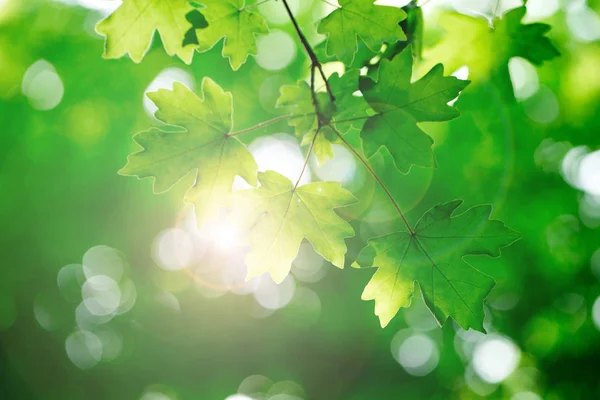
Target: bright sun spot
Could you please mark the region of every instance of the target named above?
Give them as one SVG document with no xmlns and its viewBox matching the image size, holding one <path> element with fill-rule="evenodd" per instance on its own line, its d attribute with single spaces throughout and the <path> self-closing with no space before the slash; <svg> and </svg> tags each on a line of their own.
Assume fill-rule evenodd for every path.
<svg viewBox="0 0 600 400">
<path fill-rule="evenodd" d="M 234 227 L 230 225 L 226 224 L 221 224 L 215 228 L 212 232 L 212 241 L 215 247 L 221 250 L 226 250 L 236 246 L 239 244 L 239 234 L 238 230 Z"/>
</svg>

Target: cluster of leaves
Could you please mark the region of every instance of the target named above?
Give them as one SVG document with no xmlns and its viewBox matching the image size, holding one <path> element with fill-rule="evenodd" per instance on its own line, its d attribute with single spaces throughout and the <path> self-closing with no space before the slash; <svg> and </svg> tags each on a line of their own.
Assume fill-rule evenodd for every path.
<svg viewBox="0 0 600 400">
<path fill-rule="evenodd" d="M 403 8 L 374 5 L 374 0 L 340 0 L 338 7 L 318 23 L 318 31 L 328 39 L 312 49 L 285 0 L 280 5 L 285 8 L 310 61 L 310 80 L 282 87 L 277 106 L 286 114 L 252 127 L 236 131 L 233 126 L 233 96 L 207 77 L 203 81 L 199 97 L 180 83 L 147 95 L 157 106 L 156 118 L 180 130 L 149 129 L 133 137 L 142 149 L 131 155 L 121 174 L 154 179 L 155 192 L 164 192 L 191 172 L 197 178 L 184 199 L 194 204 L 199 224 L 216 217 L 222 207 L 228 207 L 231 220 L 247 230 L 251 249 L 247 258 L 248 278 L 268 271 L 277 283 L 286 277 L 302 241 L 306 238 L 323 258 L 342 269 L 346 263 L 346 239 L 355 235 L 354 229 L 333 210 L 356 203 L 354 195 L 333 181 L 298 185 L 312 153 L 321 164 L 333 156 L 332 142 L 346 145 L 386 193 L 399 215 L 399 226 L 391 233 L 371 239 L 352 265 L 359 268 L 377 267 L 361 298 L 375 301 L 375 313 L 385 327 L 401 307 L 409 307 L 417 283 L 427 306 L 441 325 L 450 317 L 463 327 L 483 331 L 483 302 L 493 286 L 493 279 L 469 265 L 462 257 L 481 254 L 499 256 L 500 249 L 516 241 L 520 236 L 499 221 L 490 220 L 491 206 L 476 206 L 458 214 L 459 200 L 438 205 L 426 212 L 414 226 L 410 224 L 376 171 L 375 157 L 385 153 L 399 173 L 409 173 L 412 165 L 433 168 L 436 164 L 432 148 L 433 140 L 418 125 L 425 121 L 448 121 L 459 116 L 458 110 L 448 105 L 470 82 L 444 75 L 444 67 L 439 63 L 417 80 L 412 61 L 421 56 L 422 14 L 415 1 Z M 256 7 L 263 2 L 245 4 L 244 0 L 201 0 L 199 4 L 182 0 L 125 0 L 122 6 L 98 25 L 97 30 L 106 37 L 105 57 L 114 58 L 127 54 L 138 63 L 147 51 L 154 31 L 159 32 L 166 52 L 190 63 L 194 53 L 207 51 L 222 41 L 222 53 L 235 71 L 257 52 L 256 36 L 268 33 L 267 23 Z M 255 159 L 237 136 L 282 120 L 286 119 L 308 149 L 304 169 L 295 183 L 275 171 L 259 172 Z M 546 36 L 546 26 L 521 24 L 523 6 L 509 13 L 498 25 L 499 34 L 517 39 L 501 42 L 504 53 L 527 56 L 541 62 L 556 55 Z M 325 76 L 321 62 L 340 61 L 347 67 L 342 75 Z M 232 192 L 233 180 L 241 176 L 254 189 Z M 545 44 L 533 52 L 527 45 L 538 40 Z M 325 83 L 321 89 L 314 83 L 319 74 Z M 350 133 L 359 131 L 360 140 L 350 140 Z"/>
</svg>

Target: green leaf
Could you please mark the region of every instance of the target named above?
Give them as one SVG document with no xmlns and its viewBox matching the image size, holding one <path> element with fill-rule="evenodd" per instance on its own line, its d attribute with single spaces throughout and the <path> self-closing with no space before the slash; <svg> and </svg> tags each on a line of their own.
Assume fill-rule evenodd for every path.
<svg viewBox="0 0 600 400">
<path fill-rule="evenodd" d="M 340 133 L 344 134 L 353 128 L 361 129 L 368 116 L 375 114 L 362 95 L 358 95 L 360 71 L 352 69 L 347 71 L 340 77 L 337 72 L 328 77 L 328 81 L 335 99 L 335 103 L 331 102 L 329 95 L 325 92 L 317 92 L 317 99 L 319 109 L 325 118 L 330 121 Z M 280 96 L 277 101 L 276 106 L 288 110 L 292 116 L 288 121 L 289 125 L 294 127 L 296 135 L 303 135 L 302 145 L 310 144 L 318 125 L 318 118 L 316 114 L 310 87 L 305 81 L 301 81 L 296 85 L 282 85 Z M 334 155 L 327 137 L 335 138 L 336 134 L 327 127 L 323 127 L 323 131 L 315 141 L 315 150 L 318 161 L 321 164 Z"/>
<path fill-rule="evenodd" d="M 312 183 L 295 188 L 290 180 L 274 171 L 258 173 L 259 188 L 236 192 L 234 209 L 231 216 L 232 221 L 241 227 L 250 230 L 248 237 L 251 249 L 246 259 L 248 270 L 248 279 L 268 271 L 278 284 L 288 275 L 292 262 L 298 253 L 301 242 L 305 237 L 323 258 L 340 268 L 344 267 L 345 254 L 347 250 L 344 239 L 354 235 L 354 229 L 335 213 L 332 209 L 348 206 L 356 202 L 354 196 L 335 182 L 322 182 Z"/>
<path fill-rule="evenodd" d="M 194 46 L 184 46 L 182 41 L 189 26 L 185 15 L 194 9 L 187 0 L 124 0 L 121 6 L 105 19 L 99 22 L 96 28 L 97 32 L 106 37 L 104 58 L 119 58 L 128 53 L 133 61 L 140 62 L 150 46 L 152 37 L 155 31 L 159 33 L 166 51 L 170 55 L 176 55 L 186 63 L 191 63 L 194 50 Z"/>
<path fill-rule="evenodd" d="M 377 113 L 366 121 L 361 134 L 366 156 L 371 157 L 383 146 L 387 148 L 394 159 L 396 167 L 402 172 L 407 173 L 413 165 L 428 167 L 434 166 L 434 159 L 431 147 L 434 141 L 418 127 L 417 122 L 450 120 L 459 116 L 459 111 L 446 104 L 457 96 L 470 83 L 453 77 L 443 77 L 444 68 L 440 63 L 417 82 L 411 84 L 412 70 L 412 56 L 411 49 L 407 48 L 391 60 L 382 60 L 379 68 L 377 82 L 365 76 L 361 81 L 361 89 L 366 100 Z"/>
<path fill-rule="evenodd" d="M 548 61 L 560 56 L 560 52 L 545 35 L 551 30 L 551 26 L 543 23 L 521 24 L 526 12 L 526 7 L 520 7 L 509 11 L 497 25 L 496 32 L 499 37 L 498 39 L 509 46 L 508 56 L 512 57 L 516 56 L 524 58 L 539 66 Z"/>
<path fill-rule="evenodd" d="M 239 176 L 252 185 L 256 185 L 257 164 L 247 148 L 235 137 L 229 135 L 232 129 L 232 96 L 208 78 L 204 78 L 201 89 L 202 99 L 197 96 L 181 83 L 175 82 L 172 90 L 162 89 L 147 95 L 158 107 L 156 117 L 167 124 L 183 128 L 183 131 L 169 132 L 154 128 L 137 134 L 133 138 L 143 149 L 130 155 L 126 166 L 121 170 L 119 174 L 142 178 L 154 177 L 154 190 L 158 193 L 168 190 L 188 173 L 196 174 L 196 182 L 186 195 L 186 201 L 195 204 L 197 218 L 199 222 L 216 217 L 221 206 L 232 206 L 232 186 L 235 176 Z"/>
<path fill-rule="evenodd" d="M 357 37 L 360 37 L 370 50 L 378 52 L 383 42 L 394 43 L 400 40 L 406 40 L 406 37 L 399 24 L 407 15 L 401 8 L 385 6 L 374 6 L 374 0 L 339 0 L 341 7 L 335 10 L 320 22 L 318 28 L 319 33 L 328 35 L 327 44 L 327 53 L 335 56 L 346 65 L 351 65 L 358 50 Z"/>
<path fill-rule="evenodd" d="M 380 48 L 375 51 L 370 50 L 361 39 L 358 43 L 357 50 L 354 56 L 353 62 L 350 64 L 346 64 L 347 68 L 359 69 L 366 66 L 370 65 L 369 63 L 374 57 L 378 55 Z M 325 40 L 313 47 L 316 56 L 321 63 L 335 62 L 338 61 L 337 57 L 334 55 L 327 54 L 327 40 Z"/>
<path fill-rule="evenodd" d="M 550 25 L 540 23 L 528 24 L 523 24 L 522 20 L 526 12 L 526 7 L 520 7 L 509 11 L 500 19 L 494 20 L 495 28 L 490 28 L 488 19 L 453 13 L 441 14 L 439 23 L 445 32 L 441 40 L 431 49 L 427 50 L 424 59 L 435 60 L 444 64 L 450 71 L 454 71 L 465 65 L 469 67 L 469 74 L 473 80 L 482 80 L 487 79 L 499 69 L 506 68 L 510 58 L 517 56 L 527 59 L 534 64 L 539 65 L 560 55 L 560 53 L 546 35 L 550 29 Z"/>
<path fill-rule="evenodd" d="M 391 59 L 410 45 L 412 49 L 413 57 L 418 60 L 422 59 L 424 33 L 424 18 L 422 9 L 417 3 L 417 1 L 413 0 L 413 1 L 401 8 L 407 13 L 407 18 L 402 21 L 400 25 L 408 39 L 405 41 L 401 41 L 388 45 L 382 53 L 381 56 L 382 59 Z"/>
<path fill-rule="evenodd" d="M 461 214 L 453 215 L 463 201 L 457 200 L 433 207 L 419 220 L 412 235 L 405 230 L 368 240 L 368 246 L 362 250 L 353 266 L 360 268 L 374 267 L 378 268 L 362 294 L 362 300 L 375 300 L 375 314 L 379 316 L 382 327 L 386 326 L 401 307 L 409 307 L 415 288 L 415 282 L 419 284 L 423 299 L 441 326 L 450 316 L 465 330 L 471 328 L 484 332 L 483 324 L 484 316 L 483 302 L 494 285 L 493 279 L 469 265 L 462 257 L 469 255 L 499 256 L 501 248 L 508 246 L 520 238 L 519 234 L 507 227 L 501 221 L 489 220 L 491 206 L 475 206 Z"/>
<path fill-rule="evenodd" d="M 230 64 L 233 70 L 238 70 L 246 61 L 249 55 L 257 55 L 256 35 L 268 33 L 268 28 L 264 18 L 259 13 L 253 12 L 253 8 L 245 8 L 245 0 L 200 0 L 205 7 L 200 10 L 208 23 L 208 27 L 196 30 L 198 45 L 197 50 L 201 53 L 212 48 L 222 39 L 224 38 L 222 55 L 229 58 Z"/>
<path fill-rule="evenodd" d="M 304 135 L 301 144 L 303 146 L 308 146 L 314 141 L 313 149 L 313 153 L 315 156 L 319 165 L 323 165 L 323 164 L 334 157 L 333 149 L 329 140 L 327 140 L 327 136 L 326 131 L 330 131 L 332 129 L 328 126 L 324 126 L 319 132 L 315 131 Z M 329 136 L 334 135 L 334 132 L 329 132 Z M 317 136 L 315 139 L 315 134 Z"/>
<path fill-rule="evenodd" d="M 332 121 L 338 131 L 343 134 L 347 133 L 352 128 L 360 130 L 369 116 L 375 114 L 361 93 L 359 93 L 359 87 L 360 71 L 356 69 L 347 70 L 340 78 L 337 72 L 332 74 L 328 80 L 335 99 L 335 112 L 332 118 Z"/>
<path fill-rule="evenodd" d="M 183 40 L 183 45 L 185 46 L 189 44 L 193 45 L 197 45 L 199 44 L 196 33 L 196 29 L 202 29 L 208 27 L 208 23 L 204 15 L 197 10 L 193 10 L 186 15 L 186 20 L 193 26 L 187 30 L 185 36 Z"/>
<path fill-rule="evenodd" d="M 310 87 L 308 83 L 304 81 L 300 81 L 295 85 L 285 85 L 280 88 L 280 95 L 276 103 L 276 108 L 282 108 L 289 112 L 292 116 L 288 121 L 289 125 L 293 127 L 296 135 L 301 136 L 315 131 L 318 125 L 318 121 Z M 326 104 L 330 102 L 326 93 L 317 93 L 317 99 L 320 104 Z"/>
</svg>

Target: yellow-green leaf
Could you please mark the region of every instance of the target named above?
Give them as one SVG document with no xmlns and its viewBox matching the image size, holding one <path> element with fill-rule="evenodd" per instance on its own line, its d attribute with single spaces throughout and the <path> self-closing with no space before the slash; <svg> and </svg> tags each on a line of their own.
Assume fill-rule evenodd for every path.
<svg viewBox="0 0 600 400">
<path fill-rule="evenodd" d="M 188 0 L 124 0 L 121 6 L 105 19 L 99 22 L 96 28 L 97 32 L 106 37 L 104 57 L 109 58 L 119 58 L 128 53 L 134 62 L 140 62 L 150 46 L 152 37 L 155 31 L 159 33 L 165 49 L 169 55 L 175 55 L 187 63 L 191 63 L 194 50 L 194 46 L 183 46 L 183 40 L 189 25 L 185 15 L 193 9 Z"/>
<path fill-rule="evenodd" d="M 204 16 L 209 26 L 196 30 L 198 45 L 197 49 L 201 52 L 209 50 L 224 38 L 222 53 L 224 57 L 228 57 L 233 70 L 239 69 L 246 61 L 249 55 L 257 55 L 256 35 L 268 33 L 268 28 L 263 16 L 256 12 L 254 8 L 247 8 L 244 0 L 199 0 L 204 7 L 199 10 Z"/>
<path fill-rule="evenodd" d="M 258 173 L 259 188 L 236 192 L 235 203 L 231 218 L 236 225 L 249 230 L 248 240 L 252 248 L 246 259 L 248 270 L 248 279 L 268 271 L 276 282 L 281 282 L 289 273 L 292 262 L 297 255 L 302 240 L 306 238 L 321 256 L 339 268 L 343 268 L 347 249 L 343 239 L 354 236 L 354 230 L 350 225 L 334 212 L 335 208 L 348 206 L 356 202 L 354 196 L 335 182 L 316 182 L 294 188 L 294 184 L 287 178 L 274 171 L 267 171 Z"/>
<path fill-rule="evenodd" d="M 235 137 L 229 135 L 232 129 L 232 96 L 207 77 L 203 79 L 201 92 L 202 98 L 197 96 L 182 84 L 176 82 L 171 90 L 162 89 L 147 95 L 159 107 L 155 117 L 167 124 L 184 128 L 180 131 L 169 132 L 154 128 L 137 134 L 133 138 L 143 149 L 130 155 L 127 165 L 119 172 L 123 175 L 136 176 L 140 178 L 153 177 L 155 192 L 164 192 L 189 173 L 195 173 L 196 182 L 186 195 L 186 201 L 196 205 L 196 214 L 199 222 L 216 217 L 221 206 L 230 207 L 232 202 L 232 185 L 235 177 L 239 176 L 252 185 L 256 185 L 257 164 L 247 148 Z"/>
</svg>

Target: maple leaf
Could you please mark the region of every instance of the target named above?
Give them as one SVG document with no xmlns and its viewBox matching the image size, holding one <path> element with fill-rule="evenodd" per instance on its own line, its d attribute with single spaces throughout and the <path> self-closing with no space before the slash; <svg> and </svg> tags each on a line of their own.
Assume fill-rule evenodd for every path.
<svg viewBox="0 0 600 400">
<path fill-rule="evenodd" d="M 537 66 L 542 65 L 544 62 L 560 56 L 560 52 L 545 35 L 551 30 L 551 26 L 543 23 L 523 24 L 521 23 L 527 12 L 526 7 L 518 7 L 506 13 L 497 25 L 496 30 L 497 36 L 502 37 L 500 41 L 508 46 L 507 53 L 508 57 L 518 56 L 527 59 Z"/>
<path fill-rule="evenodd" d="M 357 95 L 359 88 L 360 71 L 357 69 L 352 69 L 346 71 L 343 75 L 339 76 L 337 72 L 332 74 L 328 79 L 331 88 L 335 99 L 335 111 L 332 117 L 332 122 L 338 131 L 343 134 L 347 133 L 352 128 L 360 130 L 369 115 L 373 115 L 375 113 L 362 95 Z"/>
<path fill-rule="evenodd" d="M 128 53 L 133 61 L 140 62 L 150 47 L 152 37 L 155 31 L 159 33 L 165 49 L 169 55 L 176 55 L 186 63 L 191 63 L 194 50 L 193 46 L 184 46 L 182 42 L 189 25 L 185 15 L 194 9 L 187 0 L 124 0 L 122 4 L 110 15 L 98 23 L 96 27 L 97 32 L 106 37 L 104 58 L 119 58 Z"/>
<path fill-rule="evenodd" d="M 302 139 L 301 146 L 310 146 L 312 143 L 312 151 L 317 161 L 318 165 L 323 165 L 327 161 L 334 157 L 333 149 L 330 140 L 326 137 L 334 137 L 334 133 L 329 126 L 324 126 L 320 130 L 305 134 Z"/>
<path fill-rule="evenodd" d="M 393 43 L 407 38 L 398 23 L 406 18 L 406 14 L 401 8 L 386 6 L 374 6 L 374 0 L 339 0 L 340 7 L 323 19 L 318 26 L 319 33 L 328 35 L 326 50 L 328 54 L 334 55 L 346 65 L 351 65 L 358 50 L 357 37 L 360 37 L 369 49 L 375 52 L 379 51 L 383 42 Z"/>
<path fill-rule="evenodd" d="M 327 79 L 336 103 L 331 102 L 330 96 L 325 92 L 317 92 L 316 97 L 319 109 L 327 123 L 331 123 L 343 135 L 351 129 L 361 129 L 368 116 L 374 113 L 362 96 L 355 95 L 359 88 L 360 70 L 352 69 L 347 71 L 341 76 L 336 72 Z M 288 121 L 289 125 L 294 127 L 296 135 L 303 135 L 302 145 L 311 144 L 318 126 L 318 119 L 310 86 L 304 81 L 300 81 L 297 85 L 282 85 L 280 96 L 277 101 L 276 106 L 287 110 L 292 114 Z M 334 155 L 330 144 L 336 136 L 330 127 L 324 126 L 315 142 L 315 154 L 319 163 L 322 164 Z"/>
<path fill-rule="evenodd" d="M 270 273 L 275 282 L 279 283 L 288 275 L 292 262 L 298 253 L 301 242 L 305 237 L 323 258 L 340 268 L 344 267 L 345 254 L 347 250 L 344 239 L 354 235 L 354 229 L 333 211 L 336 208 L 348 206 L 356 202 L 354 196 L 335 182 L 316 182 L 297 187 L 287 178 L 274 171 L 258 172 L 259 188 L 236 192 L 234 209 L 230 217 L 235 224 L 243 229 L 249 229 L 248 240 L 252 248 L 246 258 L 248 269 L 248 279 L 266 272 Z"/>
<path fill-rule="evenodd" d="M 461 214 L 453 215 L 463 201 L 458 200 L 435 206 L 423 215 L 415 227 L 413 234 L 405 230 L 370 239 L 367 246 L 362 250 L 353 266 L 360 268 L 378 267 L 362 295 L 362 300 L 375 300 L 375 314 L 379 317 L 382 327 L 386 326 L 401 307 L 409 307 L 416 283 L 418 282 L 424 301 L 441 326 L 450 316 L 465 330 L 471 328 L 484 332 L 483 324 L 484 316 L 483 302 L 494 285 L 493 279 L 469 265 L 462 257 L 469 255 L 499 256 L 501 248 L 508 246 L 520 238 L 519 234 L 507 227 L 501 221 L 489 220 L 492 206 L 475 206 Z"/>
<path fill-rule="evenodd" d="M 158 107 L 156 117 L 167 124 L 183 128 L 182 131 L 168 132 L 155 128 L 135 134 L 134 139 L 143 149 L 130 155 L 127 164 L 119 173 L 126 176 L 154 177 L 154 190 L 158 193 L 166 191 L 186 175 L 193 172 L 196 176 L 196 182 L 186 195 L 186 201 L 195 204 L 197 218 L 199 222 L 216 217 L 221 206 L 230 206 L 232 201 L 232 186 L 235 176 L 239 176 L 252 185 L 256 185 L 257 164 L 247 148 L 235 137 L 229 135 L 232 129 L 232 96 L 209 78 L 203 78 L 201 91 L 202 99 L 197 96 L 181 83 L 175 82 L 172 90 L 161 89 L 147 95 Z"/>
<path fill-rule="evenodd" d="M 511 57 L 523 57 L 537 66 L 556 57 L 561 54 L 546 35 L 551 27 L 544 23 L 523 24 L 522 20 L 526 13 L 526 7 L 519 7 L 509 11 L 500 19 L 493 20 L 495 27 L 490 27 L 490 22 L 484 18 L 480 18 L 454 13 L 441 14 L 440 24 L 446 33 L 438 44 L 431 49 L 426 51 L 426 59 L 442 62 L 449 70 L 453 71 L 465 65 L 469 67 L 470 76 L 475 80 L 486 79 L 501 66 L 506 66 Z M 455 51 L 458 47 L 462 51 Z"/>
<path fill-rule="evenodd" d="M 313 133 L 317 129 L 318 121 L 311 89 L 308 83 L 304 81 L 300 81 L 295 85 L 283 85 L 280 89 L 280 95 L 276 102 L 276 107 L 284 109 L 290 113 L 291 117 L 288 121 L 288 124 L 293 127 L 297 136 L 302 136 L 309 133 Z M 319 108 L 326 109 L 330 104 L 329 96 L 323 92 L 316 93 Z"/>
<path fill-rule="evenodd" d="M 222 39 L 224 38 L 222 55 L 229 58 L 230 64 L 233 70 L 238 70 L 246 61 L 249 55 L 257 55 L 256 35 L 268 33 L 268 28 L 263 16 L 253 11 L 245 6 L 245 0 L 201 0 L 200 3 L 206 7 L 199 9 L 209 26 L 196 30 L 196 38 L 198 43 L 197 50 L 203 52 L 211 49 Z"/>
<path fill-rule="evenodd" d="M 387 147 L 394 160 L 396 167 L 402 172 L 407 173 L 413 165 L 428 167 L 434 166 L 434 159 L 431 147 L 433 140 L 419 128 L 416 122 L 449 120 L 459 116 L 459 111 L 446 104 L 457 96 L 470 83 L 453 77 L 444 77 L 442 64 L 437 65 L 418 81 L 411 83 L 412 71 L 412 56 L 411 49 L 407 48 L 390 60 L 383 59 L 379 67 L 377 82 L 367 77 L 362 77 L 360 86 L 366 100 L 377 113 L 366 121 L 361 132 L 365 154 L 370 158 L 383 146 Z"/>
</svg>

